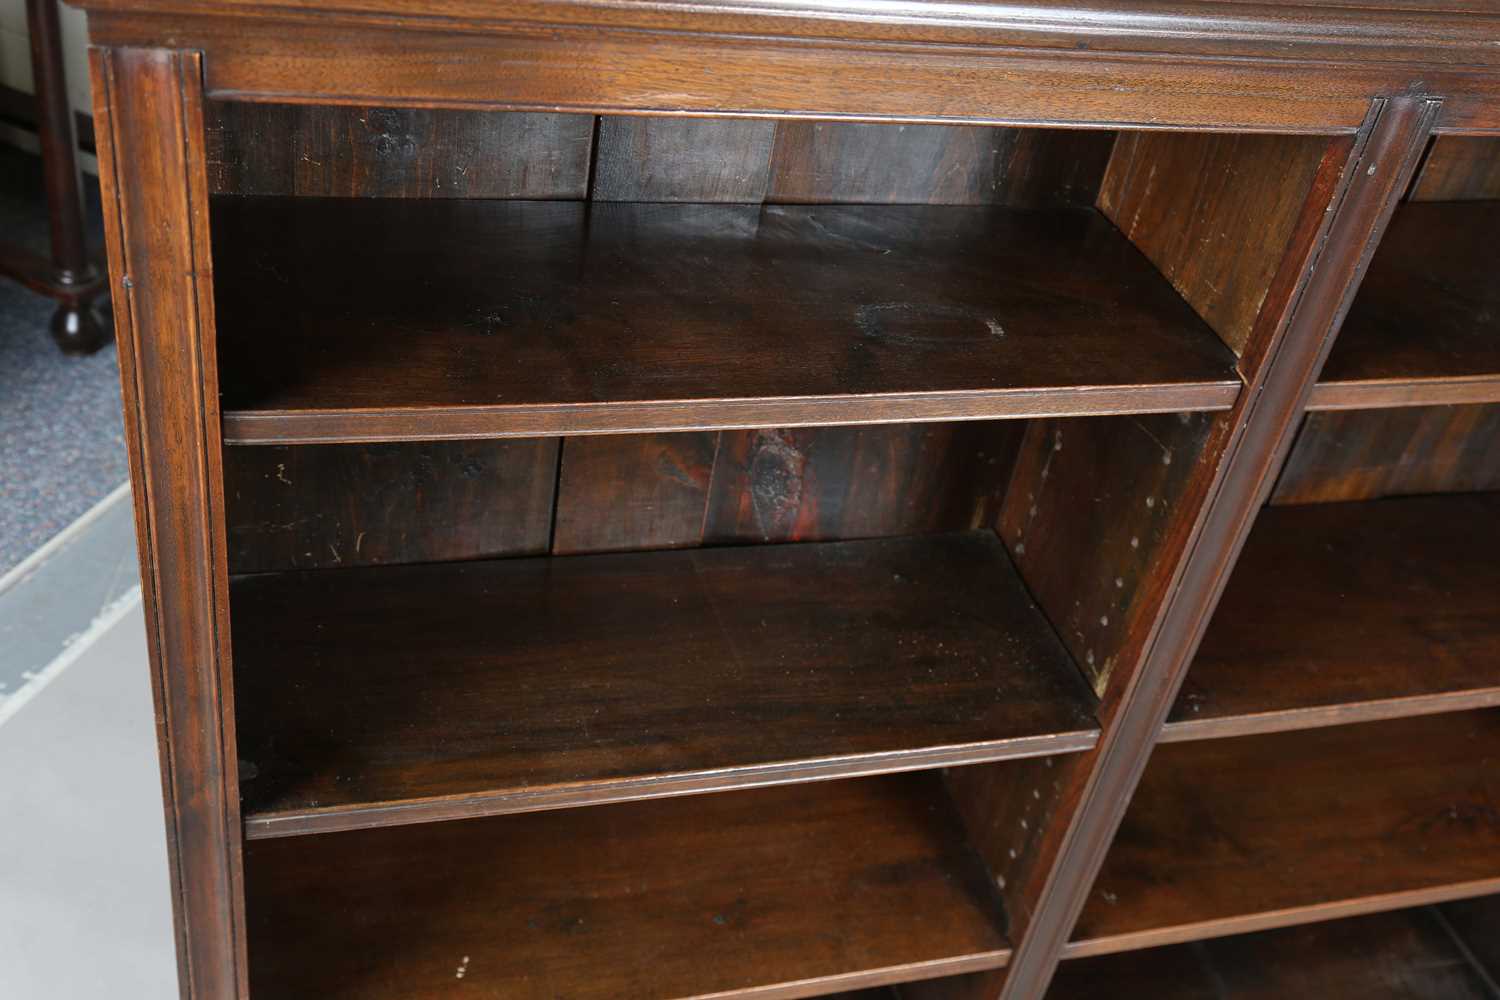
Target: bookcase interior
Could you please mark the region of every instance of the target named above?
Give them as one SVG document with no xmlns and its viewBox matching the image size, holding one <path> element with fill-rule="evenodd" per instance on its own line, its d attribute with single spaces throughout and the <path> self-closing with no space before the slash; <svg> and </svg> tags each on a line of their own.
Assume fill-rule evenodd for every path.
<svg viewBox="0 0 1500 1000">
<path fill-rule="evenodd" d="M 482 997 L 891 996 L 954 996 L 1003 967 L 1048 878 L 1049 840 L 1071 821 L 1103 732 L 1133 681 L 1222 474 L 1221 467 L 1327 213 L 1350 136 L 1200 133 L 208 103 L 206 113 L 237 768 L 251 989 L 272 997 L 399 997 L 440 981 Z M 1499 741 L 1494 554 L 1471 540 L 1494 520 L 1499 381 L 1470 322 L 1491 322 L 1481 276 L 1491 202 L 1481 162 L 1492 141 L 1439 139 L 1391 231 L 1412 233 L 1377 255 L 1276 489 L 1249 542 L 1074 936 L 1054 996 L 1089 996 L 1105 955 L 1500 890 L 1500 840 L 1481 810 Z M 1468 282 L 1433 337 L 1399 317 L 1402 297 L 1433 295 L 1424 238 L 1473 255 L 1440 279 Z M 1342 838 L 1317 836 L 1348 773 L 1377 778 L 1341 800 L 1352 821 Z M 1436 823 L 1382 841 L 1397 805 L 1425 808 Z M 1420 952 L 1426 931 L 1366 915 L 1365 925 Z M 1401 854 L 1402 880 L 1366 852 L 1374 841 Z M 1127 974 L 1149 978 L 1151 950 Z"/>
<path fill-rule="evenodd" d="M 1141 976 L 1140 989 L 1171 968 L 1201 968 L 1236 997 L 1311 992 L 1363 995 L 1467 996 L 1492 990 L 1494 898 L 1390 915 L 1398 907 L 1485 896 L 1500 889 L 1500 826 L 1493 806 L 1500 746 L 1500 638 L 1493 609 L 1500 605 L 1500 424 L 1494 351 L 1500 339 L 1493 284 L 1500 147 L 1492 138 L 1447 136 L 1436 139 L 1377 252 L 1316 387 L 1290 454 L 1235 566 L 1221 600 L 1077 926 L 1050 996 L 1094 996 L 1112 978 Z M 1160 995 L 1195 996 L 1203 983 L 1181 982 Z M 1284 952 L 1264 978 L 1252 969 Z M 1084 958 L 1151 947 L 1128 957 Z M 1456 928 L 1460 914 L 1476 948 Z"/>
<path fill-rule="evenodd" d="M 1286 996 L 1355 996 L 1378 1000 L 1478 1000 L 1492 996 L 1498 960 L 1493 925 L 1500 916 L 1500 897 L 1493 896 L 1413 909 L 1387 912 L 1064 962 L 1047 995 L 1048 1000 L 1101 1000 L 1121 996 L 1157 997 L 1163 1000 L 1255 1000 Z"/>
<path fill-rule="evenodd" d="M 1317 409 L 1500 402 L 1500 298 L 1493 277 L 1500 265 L 1500 139 L 1490 136 L 1443 135 L 1433 140 L 1406 199 L 1398 206 L 1308 405 Z"/>
</svg>

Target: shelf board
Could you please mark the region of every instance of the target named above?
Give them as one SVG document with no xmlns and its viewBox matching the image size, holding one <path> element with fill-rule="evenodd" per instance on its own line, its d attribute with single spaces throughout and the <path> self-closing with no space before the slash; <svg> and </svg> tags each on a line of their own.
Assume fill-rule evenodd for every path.
<svg viewBox="0 0 1500 1000">
<path fill-rule="evenodd" d="M 218 197 L 213 202 L 217 320 L 225 442 L 247 444 L 487 437 L 1225 409 L 1241 387 L 1231 353 L 1130 242 L 1091 208 L 1038 211 L 948 206 L 790 206 Z"/>
<path fill-rule="evenodd" d="M 1073 956 L 1100 954 L 1348 916 L 1500 891 L 1500 711 L 1482 711 L 1157 746 L 1066 950 Z"/>
<path fill-rule="evenodd" d="M 1241 555 L 1164 730 L 1163 740 L 1195 739 L 1363 721 L 1500 704 L 1500 544 L 1495 533 L 1500 521 L 1500 493 L 1445 495 L 1264 508 Z"/>
<path fill-rule="evenodd" d="M 1358 998 L 1362 1000 L 1494 1000 L 1494 992 L 1431 908 L 1420 908 L 1222 938 L 1194 945 L 1177 945 L 1063 962 L 1047 995 L 1047 1000 L 1281 1000 L 1285 998 Z"/>
<path fill-rule="evenodd" d="M 1500 201 L 1405 203 L 1398 210 L 1371 263 L 1308 405 L 1312 410 L 1500 402 L 1500 284 L 1494 280 L 1500 269 Z"/>
<path fill-rule="evenodd" d="M 991 531 L 921 537 L 267 574 L 234 578 L 231 594 L 242 793 L 250 838 L 425 821 L 1085 750 L 1098 740 L 1093 695 L 1018 577 L 1001 543 Z"/>
<path fill-rule="evenodd" d="M 798 997 L 1003 966 L 1008 956 L 1000 908 L 980 862 L 967 848 L 937 775 L 918 774 L 753 790 L 710 796 L 256 842 L 246 847 L 245 867 L 251 992 L 266 997 L 377 1000 L 431 995 L 440 983 L 469 998 L 605 1000 L 714 996 Z"/>
</svg>

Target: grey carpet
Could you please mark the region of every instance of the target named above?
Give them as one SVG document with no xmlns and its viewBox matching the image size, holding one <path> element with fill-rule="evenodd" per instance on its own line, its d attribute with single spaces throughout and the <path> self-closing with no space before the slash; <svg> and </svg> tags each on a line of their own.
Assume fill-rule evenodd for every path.
<svg viewBox="0 0 1500 1000">
<path fill-rule="evenodd" d="M 116 358 L 113 346 L 85 359 L 64 356 L 54 347 L 47 329 L 55 304 L 11 281 L 0 278 L 0 575 L 90 508 L 127 477 Z M 0 239 L 20 242 L 41 253 L 47 249 L 47 228 L 39 159 L 0 144 Z M 94 240 L 102 241 L 98 197 L 91 178 L 85 177 Z"/>
</svg>

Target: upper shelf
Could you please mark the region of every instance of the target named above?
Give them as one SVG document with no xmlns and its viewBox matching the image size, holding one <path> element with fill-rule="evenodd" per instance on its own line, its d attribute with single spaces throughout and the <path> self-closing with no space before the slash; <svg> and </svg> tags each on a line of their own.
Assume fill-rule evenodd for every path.
<svg viewBox="0 0 1500 1000">
<path fill-rule="evenodd" d="M 1440 495 L 1349 503 L 1270 507 L 1261 512 L 1197 654 L 1162 737 L 1177 740 L 1326 725 L 1500 704 L 1500 544 L 1494 537 L 1500 518 L 1500 493 Z"/>
<path fill-rule="evenodd" d="M 994 533 L 973 532 L 914 538 L 386 567 L 240 577 L 232 586 L 237 711 L 242 783 L 248 836 L 267 837 L 912 769 L 1085 749 L 1097 742 L 1091 692 L 1022 584 Z"/>
<path fill-rule="evenodd" d="M 1037 211 L 919 206 L 782 207 L 436 200 L 222 198 L 213 201 L 215 276 L 225 441 L 243 444 L 487 437 L 1216 409 L 1231 406 L 1240 386 L 1232 355 L 1148 261 L 1106 219 L 1089 209 Z"/>
<path fill-rule="evenodd" d="M 1311 409 L 1345 409 L 1416 405 L 1500 402 L 1500 283 L 1494 279 L 1500 268 L 1500 201 L 1405 203 L 1399 208 L 1376 253 L 1308 404 Z"/>
</svg>

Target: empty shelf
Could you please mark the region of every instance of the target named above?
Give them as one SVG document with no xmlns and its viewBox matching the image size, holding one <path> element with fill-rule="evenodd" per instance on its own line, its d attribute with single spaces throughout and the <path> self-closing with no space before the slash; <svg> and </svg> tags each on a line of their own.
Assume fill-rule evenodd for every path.
<svg viewBox="0 0 1500 1000">
<path fill-rule="evenodd" d="M 1091 692 L 1022 584 L 994 533 L 965 533 L 880 540 L 368 568 L 238 577 L 232 582 L 232 607 L 242 794 L 248 835 L 255 837 L 557 807 L 749 785 L 894 771 L 1085 749 L 1098 739 Z"/>
<path fill-rule="evenodd" d="M 1139 251 L 1093 210 L 1026 211 L 967 207 L 883 206 L 788 207 L 375 199 L 218 198 L 212 204 L 224 436 L 229 443 L 281 443 L 512 436 L 1212 409 L 1231 406 L 1240 386 L 1232 355 Z"/>
<path fill-rule="evenodd" d="M 969 852 L 936 775 L 903 775 L 572 810 L 253 842 L 245 860 L 251 993 L 283 1000 L 374 1000 L 427 996 L 442 988 L 475 998 L 604 1000 L 718 996 L 802 996 L 1002 966 L 1009 955 L 999 907 L 978 859 Z"/>
<path fill-rule="evenodd" d="M 1353 722 L 1500 704 L 1500 494 L 1452 494 L 1350 503 L 1268 507 L 1260 513 L 1172 711 L 1162 738 L 1180 740 Z"/>
<path fill-rule="evenodd" d="M 1162 745 L 1153 754 L 1066 951 L 1073 955 L 1098 954 L 1346 916 L 1500 891 L 1500 711 L 1481 710 L 1336 727 Z"/>
</svg>

